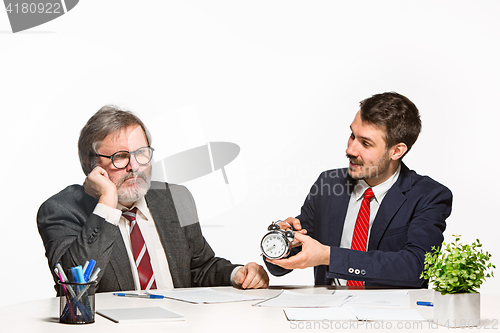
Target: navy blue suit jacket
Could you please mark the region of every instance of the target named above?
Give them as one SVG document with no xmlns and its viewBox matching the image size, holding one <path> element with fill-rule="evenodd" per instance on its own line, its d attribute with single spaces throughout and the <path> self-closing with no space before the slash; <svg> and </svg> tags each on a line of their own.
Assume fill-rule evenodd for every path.
<svg viewBox="0 0 500 333">
<path fill-rule="evenodd" d="M 330 285 L 333 278 L 365 281 L 365 285 L 379 285 L 405 287 L 426 287 L 427 281 L 420 279 L 424 261 L 425 253 L 431 251 L 432 247 L 441 245 L 446 224 L 445 220 L 451 214 L 452 194 L 449 189 L 428 177 L 419 175 L 402 164 L 400 177 L 387 193 L 380 206 L 372 226 L 367 252 L 357 251 L 339 247 L 351 192 L 356 182 L 348 174 L 348 169 L 336 169 L 323 172 L 312 187 L 301 209 L 301 214 L 297 217 L 301 222 L 302 228 L 307 229 L 308 235 L 331 248 L 329 266 L 323 265 L 314 268 L 316 285 Z M 266 263 L 270 272 L 274 275 L 282 275 L 290 272 L 278 266 Z M 292 255 L 301 249 L 297 248 Z"/>
</svg>

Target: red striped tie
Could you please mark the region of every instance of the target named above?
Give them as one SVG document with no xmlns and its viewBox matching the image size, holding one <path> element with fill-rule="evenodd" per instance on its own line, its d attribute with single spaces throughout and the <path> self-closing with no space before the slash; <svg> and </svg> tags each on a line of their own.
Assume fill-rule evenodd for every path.
<svg viewBox="0 0 500 333">
<path fill-rule="evenodd" d="M 123 216 L 131 222 L 130 231 L 130 235 L 133 255 L 136 264 L 140 282 L 141 290 L 157 289 L 152 268 L 149 254 L 143 237 L 138 224 L 136 221 L 136 216 L 137 208 L 131 209 L 133 210 L 123 212 Z"/>
<path fill-rule="evenodd" d="M 370 217 L 370 201 L 375 196 L 371 188 L 369 188 L 365 191 L 364 196 L 356 221 L 355 228 L 352 240 L 351 246 L 351 250 L 366 251 L 367 236 Z M 360 281 L 351 281 L 347 281 L 347 286 L 362 286 L 364 282 Z"/>
</svg>

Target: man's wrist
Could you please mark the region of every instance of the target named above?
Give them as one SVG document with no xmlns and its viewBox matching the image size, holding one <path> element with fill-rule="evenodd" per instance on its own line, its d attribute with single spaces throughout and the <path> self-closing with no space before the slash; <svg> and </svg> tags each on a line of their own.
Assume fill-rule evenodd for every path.
<svg viewBox="0 0 500 333">
<path fill-rule="evenodd" d="M 238 287 L 240 286 L 236 284 L 235 279 L 236 274 L 240 268 L 245 267 L 242 265 L 238 265 L 240 266 L 235 267 L 232 272 L 230 277 L 231 285 L 234 287 Z"/>
<path fill-rule="evenodd" d="M 330 246 L 324 246 L 323 263 L 321 264 L 326 265 L 330 265 L 330 256 L 331 250 Z"/>
<path fill-rule="evenodd" d="M 118 203 L 118 199 L 116 194 L 109 194 L 107 195 L 101 195 L 101 196 L 98 201 L 100 203 L 108 206 L 111 208 L 116 209 Z"/>
<path fill-rule="evenodd" d="M 112 208 L 109 206 L 99 202 L 94 209 L 93 213 L 101 217 L 106 220 L 106 221 L 115 225 L 118 225 L 119 221 L 121 217 L 122 213 L 121 211 L 115 208 Z"/>
</svg>

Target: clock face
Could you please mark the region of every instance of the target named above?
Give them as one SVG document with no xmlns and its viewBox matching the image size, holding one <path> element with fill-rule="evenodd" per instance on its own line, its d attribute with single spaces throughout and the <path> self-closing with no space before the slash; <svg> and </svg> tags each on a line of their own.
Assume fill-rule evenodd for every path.
<svg viewBox="0 0 500 333">
<path fill-rule="evenodd" d="M 289 247 L 283 235 L 276 233 L 270 233 L 264 237 L 261 243 L 261 248 L 264 255 L 268 258 L 273 259 L 277 259 L 281 258 L 286 255 Z"/>
</svg>

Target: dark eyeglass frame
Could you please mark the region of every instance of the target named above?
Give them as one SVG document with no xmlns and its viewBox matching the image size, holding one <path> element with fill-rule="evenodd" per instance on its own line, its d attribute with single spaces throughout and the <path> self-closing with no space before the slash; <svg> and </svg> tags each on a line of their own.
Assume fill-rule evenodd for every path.
<svg viewBox="0 0 500 333">
<path fill-rule="evenodd" d="M 104 155 L 96 153 L 95 155 L 97 156 L 111 159 L 113 166 L 118 169 L 125 169 L 130 163 L 130 159 L 132 155 L 133 155 L 137 163 L 141 165 L 146 165 L 150 163 L 153 156 L 154 148 L 147 146 L 143 146 L 145 147 L 141 147 L 134 151 L 130 151 L 122 150 L 114 153 L 114 154 L 107 156 L 109 155 Z M 150 150 L 150 158 L 148 162 L 146 163 L 140 163 L 137 159 L 136 153 L 141 150 L 147 148 Z M 114 159 L 118 154 L 122 154 L 123 153 L 128 153 L 128 161 L 126 165 L 122 167 L 117 167 L 115 164 Z"/>
</svg>

